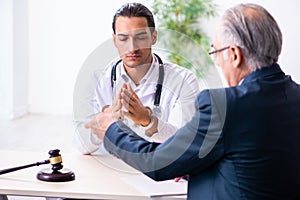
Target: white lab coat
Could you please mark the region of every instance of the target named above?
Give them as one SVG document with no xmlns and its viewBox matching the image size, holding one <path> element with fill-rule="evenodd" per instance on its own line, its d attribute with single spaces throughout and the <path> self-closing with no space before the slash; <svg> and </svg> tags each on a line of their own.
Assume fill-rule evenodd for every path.
<svg viewBox="0 0 300 200">
<path fill-rule="evenodd" d="M 150 137 L 145 135 L 145 129 L 135 124 L 130 119 L 125 118 L 124 122 L 139 135 L 148 140 L 158 142 L 163 142 L 176 132 L 176 130 L 190 120 L 193 115 L 195 110 L 194 103 L 196 96 L 199 92 L 199 85 L 196 76 L 189 70 L 174 64 L 162 61 L 164 62 L 164 77 L 160 102 L 161 116 L 157 116 L 159 120 L 158 123 L 158 132 Z M 115 62 L 111 63 L 105 70 L 99 71 L 94 74 L 96 78 L 97 82 L 93 97 L 90 100 L 90 104 L 93 108 L 93 113 L 89 113 L 86 117 L 86 121 L 96 114 L 100 112 L 103 106 L 111 104 L 115 95 L 113 91 L 118 92 L 123 84 L 124 83 L 129 82 L 133 90 L 137 94 L 144 106 L 148 106 L 153 109 L 154 100 L 159 71 L 159 64 L 157 58 L 153 55 L 153 61 L 148 71 L 137 87 L 124 70 L 122 61 L 119 63 L 116 69 L 116 79 L 115 88 L 112 88 L 111 83 L 111 69 Z M 83 127 L 83 123 L 75 123 L 76 127 L 75 136 L 75 143 L 81 153 L 86 154 L 94 152 L 100 148 L 102 144 L 102 141 L 95 137 L 90 130 L 85 130 Z"/>
</svg>

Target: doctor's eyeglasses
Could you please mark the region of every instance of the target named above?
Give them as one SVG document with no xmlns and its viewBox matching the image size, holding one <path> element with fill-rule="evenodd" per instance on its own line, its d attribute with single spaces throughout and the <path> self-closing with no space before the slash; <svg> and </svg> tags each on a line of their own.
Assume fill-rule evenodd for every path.
<svg viewBox="0 0 300 200">
<path fill-rule="evenodd" d="M 211 50 L 207 53 L 211 56 L 212 60 L 215 60 L 216 58 L 216 53 L 221 52 L 230 48 L 230 46 L 224 47 L 225 48 L 215 49 L 213 43 L 211 46 Z"/>
</svg>

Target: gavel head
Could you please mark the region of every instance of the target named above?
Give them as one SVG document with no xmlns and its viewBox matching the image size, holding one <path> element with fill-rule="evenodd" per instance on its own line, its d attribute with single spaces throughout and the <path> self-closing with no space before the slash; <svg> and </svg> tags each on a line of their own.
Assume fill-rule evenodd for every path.
<svg viewBox="0 0 300 200">
<path fill-rule="evenodd" d="M 59 182 L 70 181 L 75 180 L 75 175 L 71 170 L 64 168 L 65 169 L 61 170 L 63 168 L 61 155 L 59 154 L 60 150 L 56 149 L 54 150 L 50 150 L 48 153 L 50 154 L 50 158 L 44 163 L 42 164 L 46 164 L 50 163 L 52 166 L 52 172 L 49 168 L 39 171 L 37 175 L 37 179 L 44 181 L 55 182 Z"/>
<path fill-rule="evenodd" d="M 53 171 L 57 171 L 63 168 L 62 162 L 62 158 L 60 154 L 59 155 L 60 150 L 58 149 L 54 149 L 56 150 L 51 150 L 47 153 L 50 155 L 49 160 L 50 164 L 52 165 L 52 169 Z"/>
</svg>

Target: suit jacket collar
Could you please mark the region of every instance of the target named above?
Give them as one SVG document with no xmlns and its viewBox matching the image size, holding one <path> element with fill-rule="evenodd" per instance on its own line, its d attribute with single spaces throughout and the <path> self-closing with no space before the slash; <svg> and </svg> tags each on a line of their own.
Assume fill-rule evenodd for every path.
<svg viewBox="0 0 300 200">
<path fill-rule="evenodd" d="M 241 83 L 243 84 L 261 79 L 272 76 L 282 74 L 280 75 L 285 75 L 278 64 L 275 63 L 269 66 L 263 67 L 252 72 L 243 79 L 245 80 Z"/>
</svg>

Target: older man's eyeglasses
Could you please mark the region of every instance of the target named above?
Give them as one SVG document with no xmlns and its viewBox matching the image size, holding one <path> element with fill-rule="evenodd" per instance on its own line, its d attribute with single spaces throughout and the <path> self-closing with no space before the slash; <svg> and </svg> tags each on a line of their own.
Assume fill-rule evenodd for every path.
<svg viewBox="0 0 300 200">
<path fill-rule="evenodd" d="M 214 49 L 214 45 L 211 45 L 211 49 L 208 53 L 212 58 L 214 61 L 216 58 L 216 53 L 221 52 L 230 48 L 230 46 L 229 46 L 222 48 L 218 49 Z"/>
</svg>

